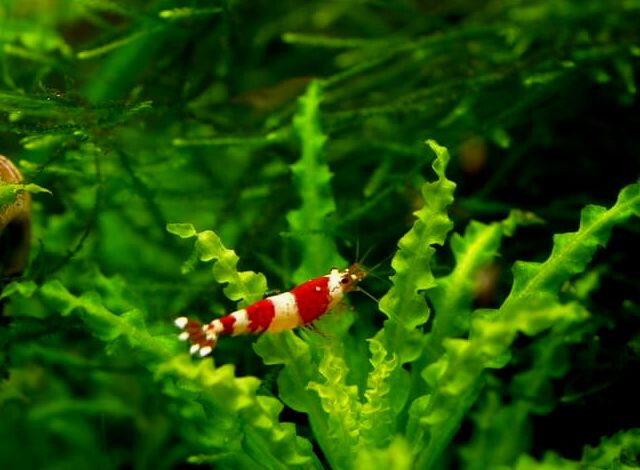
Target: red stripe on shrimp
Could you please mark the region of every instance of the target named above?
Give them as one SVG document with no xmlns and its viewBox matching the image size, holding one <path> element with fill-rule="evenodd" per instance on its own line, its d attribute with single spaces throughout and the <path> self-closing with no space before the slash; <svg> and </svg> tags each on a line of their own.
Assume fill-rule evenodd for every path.
<svg viewBox="0 0 640 470">
<path fill-rule="evenodd" d="M 250 333 L 259 333 L 268 329 L 276 313 L 275 310 L 274 305 L 268 297 L 245 308 L 249 323 L 247 329 Z"/>
<path fill-rule="evenodd" d="M 229 335 L 233 334 L 234 330 L 234 325 L 236 321 L 236 318 L 232 315 L 227 315 L 219 319 L 219 321 L 222 325 L 224 329 L 218 334 L 225 335 Z"/>
<path fill-rule="evenodd" d="M 329 276 L 322 276 L 308 281 L 292 289 L 291 293 L 295 298 L 301 325 L 310 323 L 326 312 L 331 302 L 331 298 L 329 288 Z"/>
</svg>

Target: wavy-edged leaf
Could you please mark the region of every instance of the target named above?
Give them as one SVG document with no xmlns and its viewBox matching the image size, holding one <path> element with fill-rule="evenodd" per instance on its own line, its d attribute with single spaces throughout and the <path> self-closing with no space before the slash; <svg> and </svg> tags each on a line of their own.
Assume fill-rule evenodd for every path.
<svg viewBox="0 0 640 470">
<path fill-rule="evenodd" d="M 416 363 L 416 368 L 420 370 L 431 364 L 430 372 L 426 373 L 427 383 L 434 383 L 438 380 L 433 378 L 439 369 L 445 367 L 445 363 L 436 361 L 444 353 L 443 340 L 447 338 L 459 338 L 468 334 L 474 298 L 478 290 L 483 288 L 483 275 L 485 270 L 491 270 L 491 266 L 498 254 L 503 236 L 512 236 L 517 226 L 540 223 L 540 219 L 529 213 L 513 209 L 505 220 L 488 224 L 471 221 L 462 235 L 455 233 L 449 238 L 456 265 L 448 275 L 438 278 L 436 287 L 427 292 L 435 312 L 431 329 L 426 336 L 425 346 L 421 356 Z M 495 358 L 494 365 L 508 361 L 508 353 Z M 421 390 L 418 377 L 413 377 L 413 386 L 415 390 Z"/>
<path fill-rule="evenodd" d="M 583 452 L 581 462 L 582 468 L 588 467 L 603 468 L 615 468 L 619 464 L 623 469 L 625 465 L 631 468 L 637 467 L 640 462 L 640 428 L 636 428 L 626 431 L 622 431 L 617 433 L 609 438 L 607 437 L 602 438 L 600 444 L 596 447 L 586 446 Z"/>
<path fill-rule="evenodd" d="M 295 281 L 300 282 L 325 273 L 332 267 L 340 267 L 346 264 L 340 256 L 327 228 L 328 216 L 336 210 L 330 184 L 332 175 L 323 153 L 323 148 L 326 138 L 321 129 L 319 107 L 322 96 L 321 86 L 316 80 L 309 84 L 305 94 L 298 100 L 298 108 L 293 120 L 293 128 L 301 144 L 301 158 L 291 166 L 293 181 L 301 201 L 301 206 L 286 215 L 290 231 L 300 242 L 301 264 L 292 276 Z M 255 343 L 254 348 L 267 364 L 284 364 L 278 378 L 280 395 L 283 401 L 295 410 L 307 413 L 318 440 L 330 463 L 334 466 L 345 459 L 334 452 L 331 438 L 332 418 L 326 415 L 317 394 L 307 388 L 308 383 L 319 381 L 318 366 L 312 358 L 309 346 L 292 332 L 284 332 L 277 335 L 264 335 Z"/>
<path fill-rule="evenodd" d="M 296 436 L 295 425 L 288 423 L 279 423 L 278 416 L 282 410 L 282 404 L 275 398 L 255 395 L 261 381 L 254 377 L 237 378 L 232 364 L 216 368 L 211 361 L 199 361 L 194 363 L 185 355 L 180 355 L 159 365 L 155 372 L 156 379 L 164 384 L 164 391 L 181 403 L 180 413 L 188 413 L 202 434 L 194 436 L 209 453 L 209 457 L 229 458 L 234 449 L 242 450 L 253 459 L 255 465 L 264 465 L 270 468 L 319 468 L 319 464 L 313 456 L 310 442 Z M 200 414 L 192 405 L 195 400 L 201 408 Z"/>
<path fill-rule="evenodd" d="M 38 286 L 33 280 L 23 281 L 24 282 L 17 281 L 13 281 L 3 288 L 0 294 L 0 299 L 3 299 L 17 293 L 26 298 L 31 297 L 36 291 Z"/>
<path fill-rule="evenodd" d="M 210 230 L 199 232 L 190 224 L 167 224 L 167 231 L 183 238 L 196 238 L 194 254 L 188 262 L 192 265 L 196 258 L 203 262 L 216 261 L 211 270 L 217 283 L 226 284 L 223 291 L 228 298 L 234 301 L 240 301 L 240 305 L 247 305 L 262 298 L 267 289 L 267 282 L 263 274 L 250 271 L 238 271 L 237 265 L 239 258 L 233 250 L 226 248 L 217 234 Z M 183 268 L 183 272 L 189 270 L 189 267 Z"/>
<path fill-rule="evenodd" d="M 446 339 L 443 343 L 446 353 L 437 361 L 424 370 L 423 377 L 432 390 L 427 405 L 420 410 L 419 422 L 425 429 L 424 435 L 428 436 L 427 445 L 419 454 L 418 461 L 422 468 L 431 468 L 444 448 L 457 430 L 462 420 L 475 401 L 483 385 L 483 371 L 490 367 L 503 367 L 507 361 L 499 358 L 504 358 L 518 332 L 534 335 L 559 324 L 563 329 L 572 324 L 580 322 L 587 318 L 587 313 L 580 305 L 575 303 L 562 305 L 549 300 L 545 302 L 539 301 L 522 308 L 508 317 L 499 315 L 496 311 L 475 316 L 472 320 L 469 339 Z M 420 429 L 414 428 L 412 432 L 421 433 Z"/>
<path fill-rule="evenodd" d="M 435 281 L 430 265 L 435 250 L 432 245 L 442 244 L 452 225 L 446 210 L 453 200 L 454 183 L 446 179 L 445 172 L 450 157 L 447 150 L 430 139 L 427 143 L 436 155 L 432 167 L 438 178 L 435 182 L 424 184 L 422 190 L 425 202 L 423 207 L 415 213 L 417 219 L 411 229 L 401 239 L 398 244 L 398 249 L 391 264 L 396 273 L 390 278 L 393 284 L 391 288 L 379 302 L 379 308 L 388 317 L 383 328 L 376 336 L 376 340 L 380 341 L 386 352 L 396 359 L 397 363 L 388 380 L 391 387 L 390 395 L 394 397 L 392 405 L 396 416 L 403 408 L 410 391 L 409 376 L 402 364 L 416 360 L 421 354 L 424 344 L 424 337 L 419 329 L 428 319 L 429 311 L 422 291 L 435 287 Z"/>
<path fill-rule="evenodd" d="M 95 291 L 86 292 L 78 296 L 70 292 L 57 280 L 44 283 L 37 291 L 45 305 L 64 316 L 77 315 L 84 323 L 91 334 L 108 343 L 107 348 L 115 354 L 135 359 L 141 354 L 139 361 L 155 375 L 156 380 L 160 382 L 164 393 L 173 399 L 171 407 L 180 417 L 181 425 L 179 430 L 194 453 L 199 452 L 231 464 L 250 457 L 255 465 L 267 463 L 273 468 L 320 468 L 308 441 L 296 436 L 294 425 L 279 422 L 278 416 L 283 407 L 277 399 L 255 395 L 261 381 L 254 377 L 235 378 L 233 365 L 215 368 L 212 361 L 192 361 L 188 355 L 177 353 L 179 344 L 175 336 L 168 342 L 165 336 L 153 336 L 145 325 L 143 312 L 134 308 L 117 315 L 106 306 L 101 295 Z M 116 281 L 115 287 L 107 290 L 112 297 L 111 304 L 124 307 L 128 303 Z M 109 278 L 102 278 L 100 284 L 104 287 Z"/>
<path fill-rule="evenodd" d="M 582 457 L 580 461 L 565 459 L 552 452 L 546 453 L 540 462 L 527 455 L 520 457 L 513 468 L 517 470 L 542 470 L 550 469 L 567 470 L 590 469 L 628 469 L 637 468 L 640 460 L 640 428 L 635 428 L 627 431 L 621 431 L 610 437 L 603 437 L 599 445 L 594 447 L 586 446 L 583 451 Z"/>
<path fill-rule="evenodd" d="M 400 436 L 396 436 L 386 447 L 368 447 L 360 449 L 355 463 L 353 469 L 366 470 L 374 468 L 378 468 L 388 470 L 409 470 L 413 468 L 413 459 L 411 455 L 408 443 Z"/>
<path fill-rule="evenodd" d="M 472 221 L 467 226 L 463 235 L 455 233 L 450 237 L 450 244 L 455 260 L 455 266 L 449 274 L 438 278 L 436 287 L 430 290 L 428 295 L 435 312 L 431 330 L 426 336 L 425 350 L 419 364 L 433 363 L 443 353 L 442 340 L 448 337 L 462 337 L 468 333 L 474 298 L 483 287 L 484 271 L 490 269 L 497 256 L 504 236 L 512 236 L 517 226 L 541 223 L 534 215 L 514 209 L 505 220 L 488 224 Z"/>
<path fill-rule="evenodd" d="M 392 384 L 391 381 L 399 377 L 391 375 L 397 367 L 397 358 L 394 354 L 389 357 L 382 343 L 375 339 L 369 339 L 369 345 L 371 356 L 370 361 L 372 368 L 367 377 L 367 385 L 364 395 L 365 401 L 361 408 L 361 443 L 378 447 L 388 444 L 394 430 L 393 422 L 394 412 L 397 412 L 397 408 L 394 404 L 396 397 L 391 394 L 392 388 L 399 388 L 402 384 Z"/>
<path fill-rule="evenodd" d="M 476 424 L 475 431 L 463 452 L 467 468 L 480 470 L 487 467 L 495 467 L 513 465 L 519 455 L 530 450 L 530 414 L 546 414 L 555 408 L 558 398 L 554 396 L 552 380 L 564 375 L 569 367 L 568 346 L 584 339 L 591 328 L 586 324 L 581 324 L 581 319 L 586 317 L 583 312 L 575 317 L 575 321 L 570 321 L 569 316 L 553 324 L 552 328 L 547 334 L 541 335 L 530 345 L 532 361 L 530 368 L 516 374 L 511 381 L 509 388 L 509 402 L 501 404 L 494 394 L 488 393 L 474 420 Z M 536 334 L 539 329 L 546 326 L 544 321 L 533 319 L 525 329 L 524 334 Z"/>
<path fill-rule="evenodd" d="M 284 403 L 299 412 L 312 413 L 317 404 L 309 400 L 309 395 L 304 388 L 311 379 L 316 376 L 315 370 L 317 366 L 312 362 L 310 350 L 306 342 L 292 332 L 287 331 L 274 335 L 262 335 L 254 345 L 254 350 L 263 360 L 265 364 L 270 365 L 282 364 L 286 366 L 281 370 L 277 380 L 279 386 L 280 396 Z"/>
<path fill-rule="evenodd" d="M 398 249 L 391 264 L 396 273 L 391 277 L 393 286 L 380 301 L 379 308 L 388 317 L 380 337 L 387 351 L 398 356 L 399 365 L 415 360 L 420 353 L 421 335 L 416 329 L 424 324 L 428 319 L 429 311 L 421 291 L 433 288 L 436 284 L 430 265 L 435 250 L 433 245 L 442 245 L 452 225 L 447 213 L 448 206 L 452 203 L 455 184 L 446 178 L 445 171 L 450 158 L 447 150 L 430 139 L 427 143 L 436 155 L 432 167 L 438 178 L 435 182 L 424 184 L 422 191 L 425 202 L 423 207 L 414 213 L 417 219 L 411 229 L 399 240 Z"/>
<path fill-rule="evenodd" d="M 333 267 L 343 267 L 346 263 L 338 253 L 336 245 L 327 229 L 328 217 L 336 208 L 330 184 L 332 175 L 323 152 L 323 147 L 327 137 L 323 134 L 320 122 L 319 108 L 322 97 L 322 89 L 319 81 L 311 81 L 306 92 L 298 101 L 298 109 L 293 121 L 293 128 L 300 141 L 301 147 L 301 158 L 291 165 L 293 180 L 301 201 L 301 207 L 289 212 L 286 217 L 292 234 L 299 239 L 299 247 L 302 254 L 302 263 L 293 276 L 294 282 L 302 282 L 327 271 Z"/>
<path fill-rule="evenodd" d="M 346 383 L 348 368 L 342 357 L 331 348 L 327 348 L 319 365 L 319 372 L 324 378 L 323 383 L 313 382 L 308 383 L 309 389 L 317 393 L 320 398 L 323 410 L 327 415 L 328 430 L 329 438 L 335 460 L 332 464 L 344 468 L 350 467 L 360 439 L 361 430 L 360 413 L 362 405 L 359 400 L 357 387 Z"/>
<path fill-rule="evenodd" d="M 141 312 L 133 310 L 124 315 L 116 315 L 105 306 L 100 295 L 94 291 L 86 292 L 79 296 L 74 295 L 66 289 L 61 282 L 54 280 L 42 285 L 39 290 L 43 303 L 52 310 L 64 316 L 68 316 L 74 312 L 85 322 L 91 334 L 103 341 L 110 342 L 120 337 L 125 338 L 130 345 L 140 352 L 144 352 L 156 361 L 168 358 L 174 350 L 168 349 L 164 343 L 156 340 L 146 329 Z"/>
<path fill-rule="evenodd" d="M 475 400 L 482 383 L 482 373 L 485 367 L 501 366 L 502 360 L 496 365 L 496 359 L 508 352 L 517 331 L 532 335 L 556 326 L 563 327 L 571 323 L 580 322 L 586 318 L 586 313 L 577 303 L 560 305 L 557 300 L 561 285 L 587 265 L 598 246 L 605 245 L 613 227 L 640 211 L 640 185 L 634 184 L 624 188 L 620 193 L 615 205 L 608 210 L 595 206 L 589 206 L 583 210 L 579 229 L 576 233 L 555 235 L 551 256 L 543 263 L 517 263 L 514 272 L 514 283 L 511 293 L 499 310 L 472 320 L 469 340 L 446 340 L 443 344 L 447 353 L 424 371 L 423 376 L 433 390 L 428 405 L 419 421 L 427 428 L 428 444 L 421 452 L 417 462 L 429 469 L 459 425 L 462 418 Z"/>
<path fill-rule="evenodd" d="M 584 208 L 581 213 L 579 230 L 575 232 L 555 235 L 553 247 L 551 254 L 547 260 L 541 263 L 525 262 L 517 262 L 513 268 L 514 278 L 512 290 L 500 310 L 506 312 L 515 304 L 530 301 L 537 297 L 552 295 L 557 296 L 561 286 L 574 275 L 582 272 L 589 262 L 598 247 L 606 245 L 613 227 L 624 222 L 634 213 L 637 217 L 640 213 L 640 184 L 632 184 L 622 189 L 614 206 L 607 210 L 600 206 L 591 205 Z"/>
<path fill-rule="evenodd" d="M 434 361 L 442 352 L 441 340 L 447 337 L 458 337 L 468 331 L 477 274 L 479 270 L 488 266 L 494 260 L 501 243 L 505 224 L 498 222 L 487 224 L 471 221 L 463 235 L 453 234 L 450 240 L 451 248 L 456 262 L 453 271 L 448 275 L 437 279 L 437 286 L 428 293 L 435 312 L 432 329 L 427 336 L 425 348 L 429 357 Z"/>
<path fill-rule="evenodd" d="M 266 364 L 281 364 L 285 366 L 280 372 L 277 379 L 279 394 L 284 403 L 293 409 L 307 414 L 315 436 L 328 461 L 333 464 L 344 460 L 338 455 L 334 454 L 334 447 L 332 443 L 332 435 L 330 431 L 329 417 L 324 410 L 320 400 L 316 393 L 308 389 L 308 384 L 319 379 L 318 365 L 312 359 L 310 348 L 308 344 L 291 331 L 285 331 L 275 335 L 262 335 L 254 345 L 255 352 L 262 357 Z"/>
<path fill-rule="evenodd" d="M 546 453 L 541 461 L 537 461 L 532 457 L 526 454 L 520 457 L 514 467 L 514 470 L 579 470 L 585 468 L 577 462 L 567 460 L 552 452 Z"/>
<path fill-rule="evenodd" d="M 348 384 L 347 379 L 350 370 L 336 347 L 329 345 L 324 349 L 319 371 L 323 378 L 322 382 L 313 381 L 308 384 L 309 389 L 315 391 L 320 398 L 323 411 L 328 415 L 327 426 L 335 462 L 341 467 L 348 468 L 354 464 L 354 457 L 361 451 L 373 446 L 379 448 L 389 445 L 393 431 L 393 409 L 391 403 L 396 398 L 390 395 L 391 386 L 389 381 L 392 373 L 397 366 L 396 357 L 387 358 L 386 350 L 379 341 L 372 339 L 370 342 L 372 370 L 369 374 L 363 401 L 360 397 L 357 386 Z"/>
</svg>

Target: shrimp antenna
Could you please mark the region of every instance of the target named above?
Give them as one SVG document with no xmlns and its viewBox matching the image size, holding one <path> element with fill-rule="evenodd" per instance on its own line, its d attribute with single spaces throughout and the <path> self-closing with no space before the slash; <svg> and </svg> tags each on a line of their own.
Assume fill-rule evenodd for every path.
<svg viewBox="0 0 640 470">
<path fill-rule="evenodd" d="M 364 264 L 364 263 L 366 259 L 371 253 L 374 247 L 373 245 L 371 246 L 370 246 L 364 254 L 360 262 L 360 264 Z M 357 256 L 356 259 L 359 259 Z"/>
<path fill-rule="evenodd" d="M 355 290 L 364 294 L 375 302 L 377 303 L 375 304 L 379 303 L 379 299 L 378 299 L 371 294 L 360 286 L 357 286 Z"/>
<path fill-rule="evenodd" d="M 390 254 L 386 256 L 372 267 L 366 270 L 368 274 L 372 273 L 377 269 L 390 258 L 395 254 L 393 253 Z M 371 250 L 371 247 L 367 252 L 367 256 Z"/>
</svg>

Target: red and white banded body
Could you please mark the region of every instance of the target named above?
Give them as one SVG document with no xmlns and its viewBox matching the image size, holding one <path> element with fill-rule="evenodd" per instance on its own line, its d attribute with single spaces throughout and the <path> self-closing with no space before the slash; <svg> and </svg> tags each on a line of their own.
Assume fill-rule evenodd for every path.
<svg viewBox="0 0 640 470">
<path fill-rule="evenodd" d="M 199 322 L 185 317 L 180 317 L 175 320 L 175 325 L 184 331 L 178 337 L 182 340 L 189 340 L 191 344 L 190 352 L 194 355 L 197 351 L 202 357 L 211 353 L 219 336 L 227 335 L 258 334 L 264 332 L 278 332 L 309 324 L 341 302 L 346 293 L 354 290 L 367 273 L 360 265 L 354 264 L 345 270 L 332 269 L 329 274 L 314 278 L 299 285 L 288 292 L 271 296 L 203 325 Z"/>
</svg>

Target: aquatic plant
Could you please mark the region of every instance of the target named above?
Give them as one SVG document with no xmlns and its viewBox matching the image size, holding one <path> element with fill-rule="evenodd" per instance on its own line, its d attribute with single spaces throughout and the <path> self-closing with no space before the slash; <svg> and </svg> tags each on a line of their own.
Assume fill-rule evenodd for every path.
<svg viewBox="0 0 640 470">
<path fill-rule="evenodd" d="M 639 6 L 636 2 L 504 1 L 428 5 L 418 2 L 211 2 L 57 0 L 53 2 L 3 0 L 0 7 L 0 148 L 24 178 L 0 179 L 0 261 L 31 245 L 18 264 L 3 264 L 0 304 L 0 468 L 82 468 L 89 462 L 101 468 L 172 468 L 187 462 L 225 468 L 429 469 L 434 468 L 632 468 L 640 465 L 640 425 L 634 376 L 640 359 L 640 304 L 636 261 L 640 204 L 637 87 Z M 374 269 L 360 285 L 371 295 L 350 292 L 344 305 L 303 330 L 221 339 L 211 358 L 191 357 L 172 321 L 185 314 L 206 321 L 354 261 Z M 22 210 L 19 230 L 7 230 L 19 204 Z"/>
</svg>

